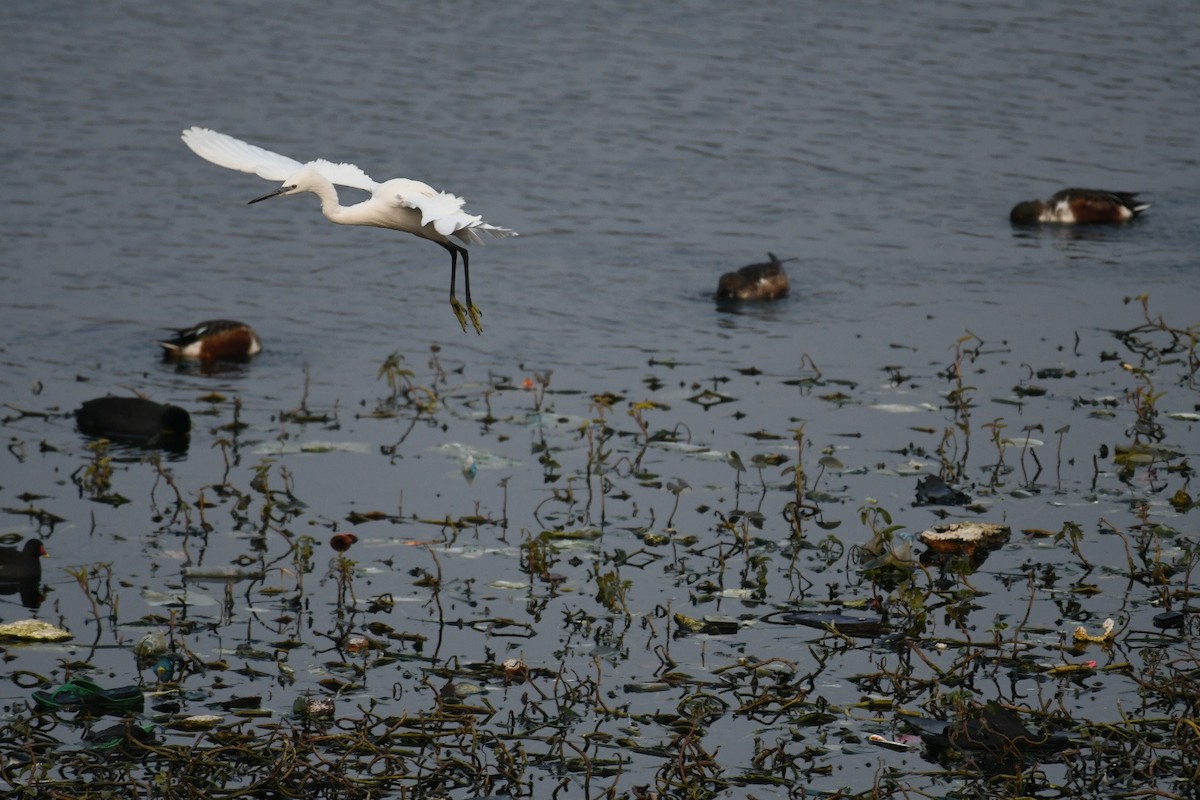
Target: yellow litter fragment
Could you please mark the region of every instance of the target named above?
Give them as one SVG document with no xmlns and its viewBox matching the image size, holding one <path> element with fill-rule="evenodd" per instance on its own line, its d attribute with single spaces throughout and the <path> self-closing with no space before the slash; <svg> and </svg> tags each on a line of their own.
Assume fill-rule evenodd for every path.
<svg viewBox="0 0 1200 800">
<path fill-rule="evenodd" d="M 13 639 L 23 641 L 58 642 L 70 640 L 74 637 L 70 632 L 39 620 L 27 619 L 8 623 L 0 624 L 0 639 Z"/>
<path fill-rule="evenodd" d="M 1074 637 L 1075 641 L 1096 643 L 1104 643 L 1112 640 L 1115 635 L 1115 622 L 1111 617 L 1104 621 L 1099 635 L 1095 635 L 1089 634 L 1083 626 L 1078 627 L 1074 633 Z"/>
</svg>

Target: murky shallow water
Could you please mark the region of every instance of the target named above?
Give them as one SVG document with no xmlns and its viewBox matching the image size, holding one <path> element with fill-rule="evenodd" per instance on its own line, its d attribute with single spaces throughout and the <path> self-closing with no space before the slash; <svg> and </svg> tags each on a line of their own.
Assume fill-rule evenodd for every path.
<svg viewBox="0 0 1200 800">
<path fill-rule="evenodd" d="M 1057 11 L 1006 3 L 977 8 L 744 4 L 692 12 L 657 6 L 622 13 L 544 6 L 423 10 L 420 21 L 365 4 L 348 16 L 318 5 L 285 20 L 219 2 L 198 10 L 11 7 L 1 50 L 15 79 L 0 106 L 4 127 L 3 402 L 21 409 L 68 412 L 90 396 L 134 390 L 190 408 L 198 424 L 186 456 L 163 461 L 187 508 L 140 453 L 121 453 L 112 482 L 128 505 L 93 503 L 69 477 L 91 457 L 69 418 L 5 418 L 10 453 L 0 464 L 0 506 L 42 508 L 66 520 L 49 528 L 10 511 L 3 531 L 44 539 L 49 596 L 37 616 L 67 625 L 77 637 L 69 647 L 10 647 L 10 668 L 63 678 L 62 660 L 88 661 L 103 684 L 136 680 L 131 644 L 186 591 L 184 643 L 199 659 L 267 673 L 189 671 L 184 713 L 208 712 L 204 697 L 261 692 L 275 722 L 330 673 L 330 639 L 380 622 L 430 639 L 422 651 L 384 642 L 406 665 L 370 667 L 338 701 L 342 715 L 378 697 L 386 714 L 427 712 L 442 667 L 519 658 L 606 699 L 562 703 L 585 716 L 560 728 L 594 757 L 627 756 L 616 790 L 651 784 L 679 749 L 667 724 L 635 715 L 671 711 L 702 687 L 732 704 L 753 680 L 738 659 L 785 658 L 812 706 L 832 703 L 838 719 L 806 728 L 797 714 L 723 713 L 707 720 L 698 742 L 730 779 L 752 775 L 766 747 L 799 764 L 787 777 L 813 789 L 869 790 L 887 768 L 903 786 L 984 789 L 964 777 L 941 777 L 916 755 L 879 751 L 861 741 L 868 731 L 893 732 L 896 714 L 846 708 L 866 695 L 889 694 L 905 710 L 937 710 L 951 690 L 1035 709 L 1061 703 L 1075 719 L 1111 723 L 1144 700 L 1118 671 L 1071 683 L 1024 675 L 997 682 L 976 661 L 930 687 L 861 675 L 934 673 L 996 636 L 1020 638 L 1040 662 L 1138 663 L 1163 591 L 1130 581 L 1125 545 L 1143 519 L 1177 530 L 1152 557 L 1186 564 L 1195 525 L 1165 502 L 1188 479 L 1161 461 L 1122 478 L 1110 452 L 1131 438 L 1138 390 L 1154 390 L 1167 445 L 1194 458 L 1197 393 L 1184 363 L 1146 363 L 1106 332 L 1142 323 L 1138 294 L 1173 328 L 1196 328 L 1197 177 L 1194 60 L 1197 11 L 1152 16 L 1123 5 Z M 946 451 L 988 520 L 1054 531 L 1078 522 L 1088 569 L 1061 544 L 1015 535 L 968 580 L 980 593 L 960 626 L 957 605 L 937 598 L 914 644 L 934 664 L 882 647 L 837 648 L 813 630 L 770 623 L 770 612 L 787 604 L 866 599 L 875 592 L 848 561 L 794 548 L 785 514 L 799 425 L 807 441 L 802 462 L 830 531 L 806 523 L 805 540 L 868 541 L 858 510 L 876 503 L 913 534 L 938 520 L 936 510 L 912 507 L 917 470 L 937 471 L 943 433 L 959 430 Z M 245 207 L 267 184 L 199 161 L 177 139 L 187 125 L 207 125 L 290 155 L 355 161 L 378 179 L 407 174 L 467 196 L 470 210 L 523 236 L 474 250 L 473 289 L 487 328 L 482 338 L 461 334 L 447 307 L 444 253 L 409 236 L 331 226 L 308 197 Z M 1154 206 L 1139 224 L 1116 230 L 1018 232 L 1005 222 L 1010 205 L 1071 184 L 1146 191 Z M 255 323 L 268 347 L 252 364 L 212 374 L 160 364 L 153 343 L 162 329 L 220 315 Z M 792 257 L 793 297 L 730 314 L 709 299 L 719 273 L 770 252 Z M 270 565 L 266 585 L 304 594 L 300 610 L 252 585 L 185 584 L 183 567 L 224 567 L 241 558 Z M 534 763 L 518 790 L 547 797 L 560 778 L 582 793 L 582 773 L 564 768 L 553 739 L 525 741 Z M 379 367 L 394 351 L 440 401 L 431 414 L 392 401 Z M 325 539 L 352 527 L 356 611 L 339 612 Z M 120 606 L 100 620 L 66 568 L 111 562 Z M 522 570 L 522 548 L 545 530 L 602 531 L 603 536 L 550 549 L 550 584 Z M 956 342 L 967 334 L 970 447 L 946 398 Z M 1126 627 L 1113 650 L 1066 651 L 1070 630 L 1114 616 Z M 674 613 L 746 617 L 736 634 L 675 637 Z M 988 424 L 1002 419 L 1004 436 L 1039 438 L 1038 458 L 1005 444 L 1001 476 Z M 528 714 L 524 689 L 488 682 L 486 698 L 505 713 Z M 629 581 L 622 613 L 597 600 L 597 577 Z M 263 467 L 270 491 L 290 490 L 303 504 L 278 508 L 252 479 Z M 1050 775 L 1101 793 L 1077 760 Z M 307 575 L 287 546 L 306 535 L 318 544 Z M 735 511 L 761 510 L 762 528 L 720 525 Z M 404 785 L 460 797 L 488 786 L 442 787 L 432 780 Z M 300 423 L 280 418 L 303 403 L 329 421 Z M 1032 381 L 1049 391 L 1016 404 L 1015 387 Z M 1180 602 L 1192 574 L 1182 569 L 1166 586 Z M 1164 646 L 1178 667 L 1190 654 L 1187 638 Z M 552 371 L 544 401 L 523 383 Z M 666 689 L 642 694 L 629 688 L 674 674 Z M 789 456 L 763 472 L 764 492 L 752 457 Z M 366 597 L 395 597 L 391 612 L 366 610 Z M 225 432 L 237 397 L 247 430 Z M 265 660 L 236 655 L 239 643 L 271 653 Z M 423 573 L 440 575 L 440 613 Z M 787 796 L 787 787 L 754 785 L 756 796 Z M 469 483 L 460 468 L 470 452 L 480 471 Z M 1046 367 L 1075 373 L 1061 379 L 1030 378 Z M 749 465 L 736 486 L 729 451 Z M 27 692 L 4 692 L 19 718 Z M 645 532 L 675 535 L 673 544 L 647 544 Z M 6 596 L 4 620 L 28 613 Z M 211 391 L 230 398 L 204 417 Z M 842 463 L 817 477 L 823 452 Z M 72 746 L 79 734 L 63 725 L 53 733 Z M 618 398 L 604 410 L 591 397 L 607 391 Z M 731 398 L 706 409 L 705 390 Z M 455 534 L 444 521 L 474 518 Z"/>
</svg>

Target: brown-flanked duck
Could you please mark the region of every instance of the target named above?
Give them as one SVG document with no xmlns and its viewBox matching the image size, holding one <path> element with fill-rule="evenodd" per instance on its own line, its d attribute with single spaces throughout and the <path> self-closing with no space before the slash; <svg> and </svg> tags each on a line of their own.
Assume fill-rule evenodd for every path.
<svg viewBox="0 0 1200 800">
<path fill-rule="evenodd" d="M 717 300 L 775 300 L 786 296 L 790 289 L 788 277 L 783 267 L 784 261 L 794 259 L 781 259 L 768 251 L 769 261 L 749 265 L 721 276 L 716 294 Z"/>
<path fill-rule="evenodd" d="M 164 357 L 168 359 L 197 359 L 205 361 L 224 360 L 245 360 L 262 351 L 262 342 L 253 328 L 242 322 L 221 319 L 205 321 L 186 329 L 178 329 L 173 338 L 158 342 L 164 351 Z"/>
<path fill-rule="evenodd" d="M 1017 204 L 1010 213 L 1010 222 L 1015 225 L 1032 225 L 1040 223 L 1079 224 L 1110 224 L 1130 221 L 1149 208 L 1151 204 L 1138 202 L 1136 193 L 1072 188 L 1068 188 L 1054 194 L 1048 201 L 1028 201 Z"/>
</svg>

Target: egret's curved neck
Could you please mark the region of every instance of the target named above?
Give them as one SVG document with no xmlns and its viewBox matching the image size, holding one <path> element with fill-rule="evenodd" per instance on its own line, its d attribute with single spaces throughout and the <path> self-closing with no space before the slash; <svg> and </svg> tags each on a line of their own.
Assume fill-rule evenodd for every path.
<svg viewBox="0 0 1200 800">
<path fill-rule="evenodd" d="M 335 223 L 343 223 L 342 217 L 345 208 L 341 206 L 336 188 L 330 181 L 323 181 L 311 187 L 310 191 L 318 196 L 321 202 L 321 209 L 324 216 Z"/>
</svg>

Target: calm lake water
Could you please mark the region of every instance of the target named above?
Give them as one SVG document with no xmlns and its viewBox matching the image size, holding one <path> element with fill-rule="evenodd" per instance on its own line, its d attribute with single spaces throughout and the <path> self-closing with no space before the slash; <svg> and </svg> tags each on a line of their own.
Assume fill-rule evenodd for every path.
<svg viewBox="0 0 1200 800">
<path fill-rule="evenodd" d="M 822 452 L 834 454 L 847 471 L 822 478 L 846 545 L 868 539 L 857 509 L 875 501 L 915 533 L 937 518 L 911 506 L 915 477 L 896 475 L 923 447 L 925 473 L 952 415 L 944 402 L 957 340 L 968 335 L 975 427 L 969 481 L 986 482 L 996 451 L 981 424 L 1003 417 L 1010 437 L 1027 427 L 1046 444 L 1040 463 L 1053 473 L 1058 428 L 1071 426 L 1062 448 L 1065 494 L 996 496 L 988 519 L 1047 530 L 1077 520 L 1096 546 L 1092 560 L 1124 568 L 1124 548 L 1096 531 L 1139 521 L 1110 462 L 1096 494 L 1092 455 L 1128 437 L 1135 380 L 1109 331 L 1142 323 L 1140 303 L 1178 330 L 1200 323 L 1200 7 L 1179 3 L 1156 7 L 1107 1 L 1080 6 L 1037 3 L 683 3 L 613 7 L 567 3 L 321 4 L 5 4 L 0 53 L 9 77 L 3 90 L 0 399 L 8 405 L 0 467 L 1 532 L 43 538 L 50 595 L 37 616 L 71 627 L 82 646 L 19 649 L 11 666 L 61 678 L 60 659 L 90 659 L 107 683 L 137 680 L 129 647 L 180 586 L 180 568 L 288 553 L 278 528 L 322 542 L 355 512 L 381 511 L 393 519 L 358 524 L 359 598 L 389 592 L 409 603 L 388 624 L 437 635 L 409 568 L 433 569 L 431 556 L 404 543 L 432 540 L 456 619 L 510 617 L 534 632 L 519 642 L 448 630 L 431 666 L 521 655 L 530 664 L 589 677 L 605 661 L 605 691 L 656 678 L 665 607 L 696 616 L 747 609 L 705 599 L 664 565 L 617 571 L 636 585 L 626 604 L 639 625 L 620 643 L 560 626 L 574 612 L 608 618 L 589 581 L 643 546 L 635 532 L 667 530 L 679 479 L 688 483 L 671 526 L 708 542 L 721 534 L 711 509 L 760 508 L 766 520 L 756 534 L 783 547 L 787 491 L 763 492 L 753 465 L 736 481 L 725 455 L 797 455 L 788 430 L 804 424 L 810 477 Z M 332 226 L 309 195 L 246 206 L 272 185 L 201 161 L 178 140 L 189 125 L 209 127 L 296 158 L 355 162 L 377 180 L 408 176 L 466 197 L 468 210 L 522 235 L 472 250 L 473 297 L 483 311 L 484 335 L 462 334 L 449 309 L 447 254 L 430 243 L 389 231 Z M 113 485 L 129 504 L 93 503 L 70 479 L 91 457 L 70 416 L 19 416 L 15 410 L 68 413 L 89 397 L 136 391 L 197 413 L 190 450 L 167 465 L 188 503 L 225 481 L 245 491 L 264 463 L 273 489 L 290 488 L 305 505 L 277 527 L 218 503 L 204 547 L 180 545 L 187 521 L 171 518 L 172 493 L 137 453 L 123 453 Z M 1142 192 L 1153 207 L 1133 226 L 1075 231 L 1013 230 L 1006 215 L 1016 201 L 1047 197 L 1067 185 Z M 155 343 L 165 330 L 220 316 L 253 323 L 267 347 L 252 363 L 211 374 L 158 362 Z M 675 641 L 675 669 L 698 674 L 748 654 L 806 662 L 813 632 L 759 628 L 735 637 Z M 518 546 L 545 528 L 605 530 L 558 566 L 568 591 L 543 604 L 489 582 L 522 579 Z M 767 256 L 791 257 L 792 297 L 768 306 L 719 309 L 710 297 L 720 273 Z M 190 614 L 232 623 L 234 635 L 196 634 L 189 647 L 214 661 L 235 644 L 277 639 L 256 596 L 220 616 L 221 587 L 192 588 Z M 883 764 L 914 772 L 930 765 L 863 745 L 823 756 L 832 771 L 808 775 L 813 788 L 867 790 Z M 374 418 L 391 393 L 378 370 L 393 352 L 442 398 L 434 414 Z M 256 681 L 282 713 L 324 675 L 326 642 L 306 628 L 303 646 L 288 655 L 297 683 Z M 117 621 L 96 626 L 88 599 L 63 569 L 105 562 L 123 582 Z M 594 500 L 585 422 L 603 414 L 615 430 L 616 499 Z M 729 771 L 745 769 L 764 730 L 746 719 L 725 719 L 708 734 Z M 1014 387 L 1045 366 L 1072 370 L 1073 382 L 1030 406 L 1009 404 Z M 1047 604 L 1034 614 L 1049 631 L 1133 611 L 1114 595 L 1070 616 Z M 863 694 L 846 681 L 871 659 L 861 652 L 817 679 L 813 695 L 848 704 Z M 1163 412 L 1195 412 L 1200 395 L 1178 364 L 1156 380 Z M 775 580 L 766 605 L 868 591 L 814 571 L 807 594 Z M 692 448 L 655 447 L 640 465 L 659 480 L 636 478 L 638 401 L 650 432 L 673 431 Z M 1030 597 L 993 574 L 977 633 Z M 1195 520 L 1174 512 L 1151 475 L 1145 499 L 1155 519 L 1195 535 Z M 311 581 L 311 629 L 332 628 L 333 583 Z M 231 401 L 202 417 L 212 391 L 240 400 L 246 429 L 222 449 Z M 1168 444 L 1200 460 L 1200 438 L 1186 416 L 1168 424 Z M 997 574 L 1023 562 L 1061 558 L 1015 537 Z M 473 515 L 492 521 L 446 544 L 435 520 Z M 652 782 L 661 758 L 630 762 L 618 791 Z M 388 669 L 365 684 L 377 696 L 418 680 Z M 1089 417 L 1078 400 L 1116 397 L 1117 419 Z M 12 511 L 33 505 L 67 520 L 50 528 Z M 676 708 L 678 692 L 637 697 L 636 708 Z M 280 421 L 304 402 L 326 422 Z M 387 713 L 417 713 L 426 699 L 406 695 Z M 545 402 L 520 387 L 550 372 Z M 1 598 L 0 619 L 28 615 L 14 598 Z M 725 403 L 688 402 L 707 389 L 729 396 Z M 791 479 L 773 466 L 763 478 L 777 490 Z M 607 391 L 619 399 L 605 412 L 589 399 Z M 472 483 L 460 471 L 467 452 L 480 469 Z M 1097 720 L 1119 716 L 1110 703 L 1087 711 Z M 757 786 L 756 796 L 788 796 L 787 787 Z M 211 676 L 196 672 L 186 688 L 206 690 Z M 613 727 L 595 715 L 577 733 Z M 558 782 L 546 777 L 531 792 L 543 798 Z"/>
</svg>

